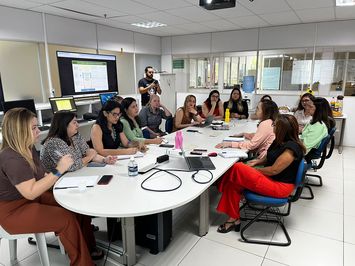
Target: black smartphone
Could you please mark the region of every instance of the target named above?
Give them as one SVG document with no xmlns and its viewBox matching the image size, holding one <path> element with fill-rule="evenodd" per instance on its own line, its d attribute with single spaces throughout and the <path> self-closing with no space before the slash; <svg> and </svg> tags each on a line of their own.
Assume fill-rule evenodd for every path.
<svg viewBox="0 0 355 266">
<path fill-rule="evenodd" d="M 202 155 L 202 152 L 191 151 L 190 154 L 193 155 Z"/>
<path fill-rule="evenodd" d="M 173 148 L 175 146 L 172 144 L 160 144 L 159 147 L 169 148 Z"/>
<path fill-rule="evenodd" d="M 195 148 L 197 149 L 193 149 L 193 151 L 198 152 L 207 152 L 207 149 L 201 149 Z"/>
<path fill-rule="evenodd" d="M 97 184 L 100 185 L 106 185 L 110 182 L 113 177 L 113 175 L 103 175 L 100 179 Z"/>
<path fill-rule="evenodd" d="M 188 130 L 185 131 L 189 132 L 200 132 L 198 130 L 188 129 Z"/>
</svg>

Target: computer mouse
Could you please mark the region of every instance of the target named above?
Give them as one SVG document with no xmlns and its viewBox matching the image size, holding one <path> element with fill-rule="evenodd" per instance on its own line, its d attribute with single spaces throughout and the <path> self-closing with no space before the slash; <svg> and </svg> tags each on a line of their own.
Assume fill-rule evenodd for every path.
<svg viewBox="0 0 355 266">
<path fill-rule="evenodd" d="M 210 157 L 216 157 L 217 155 L 217 153 L 216 152 L 212 152 L 207 155 Z"/>
</svg>

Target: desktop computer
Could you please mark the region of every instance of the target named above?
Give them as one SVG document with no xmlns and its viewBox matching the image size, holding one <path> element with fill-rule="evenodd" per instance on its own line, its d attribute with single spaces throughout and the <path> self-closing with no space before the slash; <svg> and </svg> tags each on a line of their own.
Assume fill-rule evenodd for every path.
<svg viewBox="0 0 355 266">
<path fill-rule="evenodd" d="M 150 254 L 157 254 L 162 251 L 164 251 L 170 242 L 172 237 L 172 210 L 150 215 L 135 217 L 135 236 L 136 244 L 150 249 Z M 114 218 L 107 218 L 108 237 L 108 241 L 122 240 L 121 223 Z"/>
</svg>

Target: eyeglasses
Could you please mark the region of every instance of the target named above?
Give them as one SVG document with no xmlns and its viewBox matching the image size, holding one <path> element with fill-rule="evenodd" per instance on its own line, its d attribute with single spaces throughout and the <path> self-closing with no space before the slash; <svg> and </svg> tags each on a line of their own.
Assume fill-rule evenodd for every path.
<svg viewBox="0 0 355 266">
<path fill-rule="evenodd" d="M 305 99 L 301 100 L 301 102 L 305 103 L 310 101 L 310 99 Z"/>
<path fill-rule="evenodd" d="M 219 98 L 219 95 L 213 95 L 210 97 Z"/>
<path fill-rule="evenodd" d="M 154 74 L 154 71 L 149 71 L 146 73 L 153 74 Z"/>
<path fill-rule="evenodd" d="M 110 114 L 114 117 L 118 117 L 122 114 L 120 113 L 110 112 Z"/>
</svg>

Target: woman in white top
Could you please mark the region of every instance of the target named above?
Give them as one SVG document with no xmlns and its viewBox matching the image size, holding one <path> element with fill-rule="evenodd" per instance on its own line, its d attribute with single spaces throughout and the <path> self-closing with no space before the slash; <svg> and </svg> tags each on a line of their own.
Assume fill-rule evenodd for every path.
<svg viewBox="0 0 355 266">
<path fill-rule="evenodd" d="M 295 111 L 294 115 L 299 125 L 299 132 L 301 133 L 303 130 L 304 126 L 310 122 L 312 118 L 312 112 L 313 102 L 315 98 L 312 94 L 308 93 L 306 93 L 302 95 L 296 111 Z"/>
</svg>

